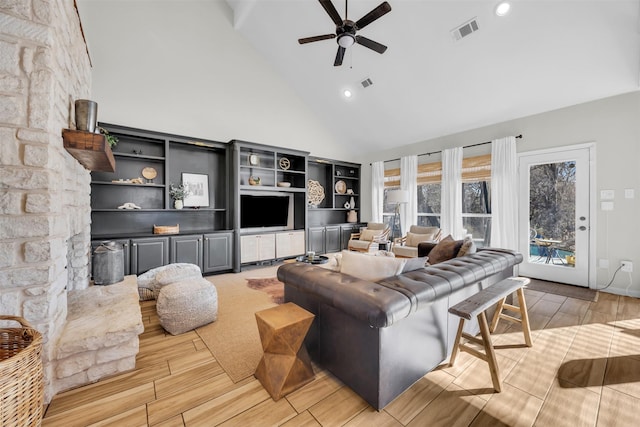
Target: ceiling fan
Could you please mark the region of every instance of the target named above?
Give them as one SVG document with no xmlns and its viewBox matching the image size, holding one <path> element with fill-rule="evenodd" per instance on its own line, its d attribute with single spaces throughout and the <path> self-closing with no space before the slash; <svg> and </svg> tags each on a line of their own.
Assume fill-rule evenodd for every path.
<svg viewBox="0 0 640 427">
<path fill-rule="evenodd" d="M 356 34 L 356 32 L 378 19 L 387 13 L 391 11 L 391 6 L 385 1 L 355 22 L 348 19 L 348 0 L 346 0 L 345 9 L 345 20 L 342 19 L 335 8 L 331 0 L 318 0 L 336 25 L 336 33 L 304 38 L 297 40 L 301 44 L 336 38 L 339 46 L 334 62 L 334 66 L 338 66 L 342 65 L 343 60 L 346 49 L 356 43 L 364 46 L 381 54 L 386 51 L 387 46 L 383 45 L 365 37 Z"/>
</svg>

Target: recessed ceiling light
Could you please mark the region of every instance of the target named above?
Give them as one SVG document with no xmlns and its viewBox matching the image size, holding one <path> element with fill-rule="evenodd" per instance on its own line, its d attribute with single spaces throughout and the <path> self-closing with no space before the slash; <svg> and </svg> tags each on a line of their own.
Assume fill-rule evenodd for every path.
<svg viewBox="0 0 640 427">
<path fill-rule="evenodd" d="M 346 98 L 350 98 L 352 97 L 352 93 L 351 90 L 347 89 L 346 88 L 343 92 L 343 94 Z"/>
<path fill-rule="evenodd" d="M 503 1 L 505 2 L 501 2 L 496 6 L 495 10 L 495 14 L 500 17 L 505 16 L 509 13 L 511 6 L 509 2 Z"/>
</svg>

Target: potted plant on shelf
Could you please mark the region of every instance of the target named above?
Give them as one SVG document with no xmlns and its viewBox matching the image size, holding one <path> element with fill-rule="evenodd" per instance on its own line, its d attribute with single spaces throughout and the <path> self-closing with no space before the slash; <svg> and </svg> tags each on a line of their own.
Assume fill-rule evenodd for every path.
<svg viewBox="0 0 640 427">
<path fill-rule="evenodd" d="M 169 192 L 170 196 L 174 199 L 174 207 L 177 209 L 183 209 L 183 200 L 191 193 L 184 184 L 176 185 L 170 183 L 170 188 Z"/>
<path fill-rule="evenodd" d="M 107 142 L 111 148 L 115 147 L 116 146 L 118 142 L 118 138 L 115 136 L 110 134 L 105 128 L 98 126 L 98 129 L 100 133 L 104 135 Z"/>
</svg>

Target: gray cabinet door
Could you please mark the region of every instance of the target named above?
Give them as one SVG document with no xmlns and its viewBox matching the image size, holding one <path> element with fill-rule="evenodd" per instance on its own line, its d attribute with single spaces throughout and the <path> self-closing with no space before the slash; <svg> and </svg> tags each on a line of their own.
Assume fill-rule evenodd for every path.
<svg viewBox="0 0 640 427">
<path fill-rule="evenodd" d="M 204 235 L 204 249 L 203 272 L 205 273 L 232 269 L 233 251 L 233 233 L 216 233 L 214 234 L 208 234 Z"/>
<path fill-rule="evenodd" d="M 313 227 L 308 229 L 308 250 L 316 252 L 317 254 L 321 254 L 325 252 L 325 227 Z"/>
<path fill-rule="evenodd" d="M 169 263 L 169 237 L 153 237 L 147 238 L 131 239 L 131 273 L 138 275 L 143 273 L 149 270 Z"/>
<path fill-rule="evenodd" d="M 339 226 L 329 226 L 325 228 L 325 253 L 335 252 L 339 252 L 341 249 L 341 230 Z"/>
<path fill-rule="evenodd" d="M 122 245 L 123 252 L 124 276 L 131 274 L 130 265 L 130 243 L 129 239 L 119 239 L 114 241 L 118 244 Z M 91 240 L 91 257 L 92 261 L 91 265 L 92 271 L 92 277 L 93 275 L 93 255 L 97 247 L 99 247 L 104 240 Z"/>
<path fill-rule="evenodd" d="M 202 243 L 203 235 L 190 235 L 188 236 L 180 236 L 170 237 L 170 263 L 189 263 L 197 265 L 202 269 L 202 261 L 203 247 Z"/>
<path fill-rule="evenodd" d="M 356 233 L 359 232 L 359 226 L 354 226 L 348 225 L 350 226 L 342 226 L 341 229 L 342 238 L 341 245 L 342 249 L 347 249 L 348 247 L 348 243 L 350 239 L 352 233 Z"/>
</svg>

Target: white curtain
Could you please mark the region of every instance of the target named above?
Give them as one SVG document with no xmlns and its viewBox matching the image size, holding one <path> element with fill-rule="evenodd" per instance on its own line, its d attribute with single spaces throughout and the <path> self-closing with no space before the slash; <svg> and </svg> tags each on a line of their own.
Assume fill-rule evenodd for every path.
<svg viewBox="0 0 640 427">
<path fill-rule="evenodd" d="M 495 247 L 518 250 L 517 209 L 518 205 L 516 140 L 514 136 L 492 140 L 491 177 L 491 207 L 492 217 L 490 246 Z"/>
<path fill-rule="evenodd" d="M 371 201 L 371 222 L 375 222 L 382 223 L 383 221 L 384 186 L 384 162 L 380 161 L 372 162 L 372 185 L 371 192 L 372 196 Z"/>
<path fill-rule="evenodd" d="M 405 156 L 401 158 L 400 172 L 401 184 L 401 190 L 407 191 L 408 195 L 408 202 L 400 206 L 401 234 L 404 236 L 411 226 L 417 224 L 417 171 L 418 159 L 416 155 L 411 156 Z"/>
<path fill-rule="evenodd" d="M 463 147 L 442 150 L 442 175 L 441 198 L 441 227 L 443 236 L 451 235 L 455 239 L 463 238 L 462 207 L 462 169 Z"/>
</svg>

